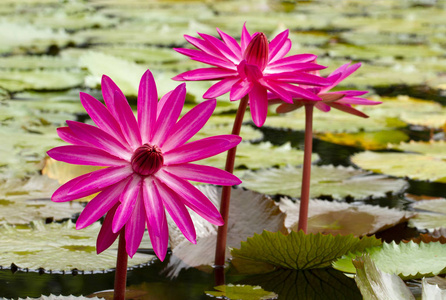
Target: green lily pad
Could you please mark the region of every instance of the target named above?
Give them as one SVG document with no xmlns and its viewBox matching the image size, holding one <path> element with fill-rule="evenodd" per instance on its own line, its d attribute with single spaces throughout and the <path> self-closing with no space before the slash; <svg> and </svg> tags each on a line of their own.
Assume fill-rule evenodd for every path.
<svg viewBox="0 0 446 300">
<path fill-rule="evenodd" d="M 348 197 L 352 197 L 357 200 L 362 199 L 383 197 L 389 193 L 396 194 L 400 193 L 407 188 L 407 183 L 403 180 L 389 178 L 381 175 L 373 175 L 367 172 L 350 167 L 318 166 L 312 166 L 310 189 L 310 197 L 314 198 L 322 196 L 329 196 L 334 199 L 343 199 Z M 241 178 L 243 187 L 263 193 L 273 195 L 277 194 L 300 198 L 301 190 L 302 167 L 287 166 L 283 168 L 262 169 L 257 171 L 247 171 Z"/>
<path fill-rule="evenodd" d="M 55 295 L 51 294 L 48 296 L 42 295 L 41 297 L 37 298 L 33 298 L 27 297 L 26 300 L 100 300 L 105 298 L 92 297 L 76 296 L 71 295 L 69 296 Z M 18 298 L 21 299 L 23 298 Z"/>
<path fill-rule="evenodd" d="M 299 270 L 278 269 L 270 273 L 258 275 L 252 275 L 241 281 L 242 284 L 260 285 L 263 289 L 270 290 L 278 294 L 280 299 L 302 299 L 325 300 L 359 300 L 363 299 L 353 279 L 345 276 L 342 272 L 329 268 L 323 269 Z"/>
<path fill-rule="evenodd" d="M 373 234 L 377 232 L 391 227 L 408 220 L 416 214 L 413 213 L 371 205 L 354 205 L 346 203 L 317 200 L 310 200 L 308 216 L 308 224 L 307 233 L 340 234 L 344 235 L 351 234 L 358 237 Z M 281 198 L 280 203 L 280 209 L 287 214 L 285 222 L 285 226 L 294 231 L 298 231 L 298 225 L 300 205 L 300 201 L 294 202 L 287 198 Z"/>
<path fill-rule="evenodd" d="M 331 262 L 345 254 L 354 251 L 362 251 L 367 248 L 380 245 L 382 242 L 374 237 L 365 237 L 361 239 L 357 238 L 352 235 L 343 236 L 339 235 L 333 236 L 334 235 L 311 234 L 305 235 L 303 231 L 295 232 L 291 232 L 288 236 L 278 232 L 263 231 L 261 235 L 257 234 L 241 243 L 241 249 L 232 249 L 231 253 L 234 258 L 238 258 L 257 261 L 288 269 L 304 270 L 311 269 L 324 268 L 329 266 Z"/>
<path fill-rule="evenodd" d="M 151 46 L 135 45 L 128 44 L 130 45 L 116 45 L 108 46 L 98 45 L 93 47 L 92 49 L 99 52 L 105 53 L 105 54 L 125 59 L 139 63 L 148 63 L 156 65 L 175 62 L 176 63 L 185 57 L 170 49 Z"/>
<path fill-rule="evenodd" d="M 427 276 L 432 276 L 446 273 L 446 245 L 439 242 L 424 243 L 422 242 L 418 244 L 411 242 L 396 244 L 395 242 L 389 243 L 385 243 L 380 247 L 374 247 L 365 249 L 365 253 L 367 253 L 381 271 L 392 274 L 396 274 L 403 279 L 408 279 L 421 278 Z M 334 268 L 347 273 L 355 273 L 356 270 L 351 260 L 356 257 L 360 251 L 351 253 L 347 254 L 332 264 Z"/>
<path fill-rule="evenodd" d="M 40 90 L 53 90 L 68 89 L 82 85 L 85 74 L 79 71 L 76 72 L 64 70 L 31 70 L 27 71 L 5 70 L 0 70 L 0 86 L 8 91 L 13 92 L 22 91 L 27 89 Z"/>
<path fill-rule="evenodd" d="M 422 154 L 412 153 L 380 153 L 368 151 L 355 154 L 351 158 L 352 162 L 361 168 L 375 172 L 398 177 L 407 177 L 411 179 L 446 183 L 446 162 L 435 154 L 436 149 L 432 146 L 433 154 L 429 153 Z"/>
<path fill-rule="evenodd" d="M 274 201 L 264 195 L 250 191 L 237 188 L 233 188 L 231 192 L 231 204 L 229 210 L 228 232 L 227 247 L 240 247 L 240 242 L 256 233 L 260 233 L 264 230 L 287 232 L 284 225 L 285 215 L 279 208 Z M 214 262 L 215 254 L 215 243 L 217 232 L 217 227 L 211 224 L 200 217 L 194 212 L 190 211 L 192 219 L 196 227 L 197 239 L 197 244 L 192 244 L 185 238 L 176 225 L 172 225 L 169 229 L 170 233 L 169 236 L 172 253 L 169 263 L 166 269 L 170 277 L 176 277 L 182 269 L 192 267 L 210 265 Z M 221 200 L 221 188 L 201 185 L 197 186 L 212 202 L 218 208 Z M 230 258 L 230 252 L 226 250 L 226 257 Z"/>
<path fill-rule="evenodd" d="M 66 58 L 51 56 L 35 56 L 13 55 L 15 56 L 0 57 L 0 68 L 3 69 L 26 70 L 39 69 L 72 69 L 77 68 L 77 60 L 70 58 Z"/>
<path fill-rule="evenodd" d="M 232 125 L 222 125 L 220 126 L 207 123 L 190 141 L 196 140 L 212 136 L 230 134 L 232 130 Z M 240 135 L 244 141 L 257 141 L 263 139 L 263 134 L 260 130 L 255 127 L 248 125 L 242 125 Z M 248 144 L 251 145 L 253 144 Z"/>
<path fill-rule="evenodd" d="M 213 287 L 218 291 L 205 291 L 206 295 L 217 298 L 221 299 L 222 297 L 225 299 L 255 300 L 270 299 L 278 299 L 278 295 L 272 292 L 264 291 L 260 286 L 238 285 L 229 284 Z"/>
<path fill-rule="evenodd" d="M 356 269 L 355 281 L 360 289 L 364 299 L 402 299 L 415 300 L 415 298 L 400 277 L 396 275 L 383 272 L 379 269 L 376 266 L 372 259 L 367 254 L 353 259 L 353 263 Z"/>
<path fill-rule="evenodd" d="M 397 149 L 408 152 L 412 152 L 429 155 L 439 159 L 446 159 L 446 154 L 444 150 L 446 149 L 446 141 L 439 141 L 419 142 L 411 141 L 408 143 L 401 143 L 398 145 L 390 145 L 389 148 Z"/>
<path fill-rule="evenodd" d="M 431 231 L 445 227 L 446 221 L 446 199 L 441 198 L 434 200 L 428 200 L 416 202 L 411 205 L 417 211 L 417 215 L 409 221 L 409 226 L 418 228 L 419 229 L 427 229 Z"/>
<path fill-rule="evenodd" d="M 96 253 L 96 238 L 101 226 L 98 222 L 82 230 L 76 230 L 74 224 L 70 221 L 61 224 L 57 223 L 44 224 L 41 222 L 33 222 L 31 227 L 12 227 L 6 224 L 0 228 L 3 243 L 1 247 L 2 255 L 0 259 L 0 265 L 3 268 L 9 268 L 13 262 L 19 269 L 38 270 L 42 268 L 46 270 L 56 271 L 70 272 L 75 269 L 79 271 L 108 271 L 115 267 L 117 251 L 108 249 L 98 255 Z M 129 261 L 128 266 L 130 267 L 145 264 L 152 260 L 155 256 L 137 253 Z"/>
<path fill-rule="evenodd" d="M 392 117 L 370 118 L 365 119 L 357 117 L 335 109 L 333 109 L 329 112 L 322 112 L 318 110 L 314 110 L 313 121 L 313 129 L 315 133 L 333 132 L 334 133 L 346 132 L 353 133 L 365 131 L 370 132 L 394 129 L 408 126 L 407 124 L 396 118 Z M 270 116 L 266 119 L 265 126 L 279 128 L 284 128 L 296 130 L 304 130 L 305 126 L 305 113 L 304 109 L 299 109 L 289 113 L 277 116 Z M 358 107 L 356 108 L 363 109 L 362 107 Z"/>
<path fill-rule="evenodd" d="M 409 136 L 405 133 L 401 131 L 397 130 L 382 130 L 384 131 L 370 132 L 344 133 L 319 133 L 315 134 L 316 137 L 322 140 L 341 145 L 350 146 L 363 149 L 372 150 L 377 150 L 386 149 L 389 144 L 393 143 L 397 143 L 409 140 Z"/>
<path fill-rule="evenodd" d="M 235 168 L 241 168 L 256 169 L 277 166 L 284 166 L 288 164 L 298 165 L 303 163 L 303 151 L 292 148 L 289 142 L 281 146 L 274 146 L 269 142 L 265 142 L 258 144 L 244 143 L 238 144 L 237 149 L 235 163 Z M 226 161 L 226 152 L 200 161 L 198 163 L 217 167 L 223 169 Z M 318 157 L 317 153 L 312 155 L 312 161 L 317 161 Z M 242 132 L 242 137 L 244 137 Z"/>
</svg>

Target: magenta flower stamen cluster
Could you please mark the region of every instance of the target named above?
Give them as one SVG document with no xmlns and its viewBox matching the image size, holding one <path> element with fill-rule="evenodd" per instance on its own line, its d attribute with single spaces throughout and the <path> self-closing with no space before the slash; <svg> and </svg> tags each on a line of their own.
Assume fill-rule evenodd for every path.
<svg viewBox="0 0 446 300">
<path fill-rule="evenodd" d="M 67 120 L 68 127 L 59 128 L 58 133 L 61 139 L 73 145 L 58 147 L 48 151 L 48 155 L 57 160 L 73 164 L 100 166 L 105 168 L 77 177 L 61 186 L 52 196 L 52 200 L 58 202 L 73 200 L 99 192 L 87 205 L 81 214 L 75 228 L 80 229 L 90 225 L 106 214 L 97 242 L 97 253 L 102 252 L 114 242 L 123 227 L 126 241 L 126 251 L 132 258 L 140 244 L 146 227 L 155 252 L 162 261 L 165 257 L 168 243 L 168 231 L 166 211 L 189 241 L 196 243 L 196 235 L 193 223 L 186 206 L 213 224 L 222 226 L 223 222 L 218 211 L 208 198 L 192 185 L 188 180 L 221 185 L 235 185 L 241 182 L 237 177 L 225 171 L 216 168 L 191 163 L 223 152 L 239 144 L 242 139 L 237 135 L 220 135 L 186 143 L 193 136 L 204 126 L 216 107 L 216 100 L 209 100 L 201 103 L 178 120 L 184 104 L 186 91 L 183 83 L 159 101 L 153 76 L 148 70 L 142 77 L 139 88 L 137 108 L 139 118 L 136 119 L 130 106 L 124 95 L 114 82 L 105 75 L 102 79 L 102 92 L 106 106 L 88 94 L 81 93 L 81 102 L 96 126 Z"/>
</svg>

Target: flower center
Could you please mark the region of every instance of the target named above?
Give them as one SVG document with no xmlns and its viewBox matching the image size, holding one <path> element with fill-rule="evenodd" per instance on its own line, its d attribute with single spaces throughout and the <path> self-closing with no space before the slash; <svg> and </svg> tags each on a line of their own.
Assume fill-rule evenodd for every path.
<svg viewBox="0 0 446 300">
<path fill-rule="evenodd" d="M 255 65 L 259 67 L 260 71 L 264 70 L 268 63 L 269 55 L 269 46 L 268 41 L 264 33 L 257 33 L 250 42 L 247 47 L 244 53 L 243 57 L 247 63 Z"/>
<path fill-rule="evenodd" d="M 155 145 L 151 145 L 146 143 L 140 147 L 135 150 L 131 159 L 131 164 L 134 171 L 135 172 L 140 175 L 145 176 L 151 175 L 157 172 L 163 165 L 164 159 L 160 148 Z"/>
</svg>

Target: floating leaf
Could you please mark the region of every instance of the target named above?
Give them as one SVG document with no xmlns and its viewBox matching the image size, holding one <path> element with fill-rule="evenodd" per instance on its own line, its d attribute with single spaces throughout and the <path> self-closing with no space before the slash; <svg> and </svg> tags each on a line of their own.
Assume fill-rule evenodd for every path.
<svg viewBox="0 0 446 300">
<path fill-rule="evenodd" d="M 292 148 L 290 143 L 286 143 L 281 146 L 274 146 L 269 142 L 264 142 L 259 144 L 242 143 L 237 146 L 236 158 L 235 163 L 236 163 L 235 168 L 241 168 L 256 169 L 277 166 L 284 166 L 288 164 L 298 165 L 303 163 L 303 151 Z M 200 164 L 211 165 L 220 168 L 224 168 L 227 152 L 199 161 Z M 312 158 L 313 162 L 318 159 L 318 155 L 313 153 Z"/>
<path fill-rule="evenodd" d="M 41 297 L 37 298 L 32 298 L 28 297 L 24 299 L 22 298 L 17 298 L 20 300 L 99 300 L 104 298 L 93 297 L 75 296 L 71 295 L 69 296 L 55 295 L 51 294 L 48 296 L 42 295 Z"/>
<path fill-rule="evenodd" d="M 390 192 L 394 194 L 401 193 L 407 187 L 407 183 L 403 180 L 393 179 L 380 175 L 373 175 L 367 172 L 350 167 L 316 166 L 312 166 L 310 197 L 315 198 L 321 196 L 329 196 L 334 199 L 343 199 L 349 197 L 359 199 L 383 197 Z M 277 194 L 300 198 L 302 171 L 301 167 L 286 166 L 288 167 L 276 169 L 264 169 L 253 172 L 246 172 L 241 179 L 243 181 L 242 186 L 262 193 L 273 195 Z"/>
<path fill-rule="evenodd" d="M 419 229 L 427 229 L 431 231 L 438 229 L 445 226 L 446 222 L 446 199 L 441 198 L 436 200 L 429 200 L 419 201 L 412 204 L 412 206 L 418 213 L 414 218 L 409 221 L 409 226 L 418 228 Z"/>
<path fill-rule="evenodd" d="M 184 59 L 181 55 L 169 49 L 151 46 L 135 45 L 117 45 L 107 46 L 100 45 L 93 47 L 94 50 L 113 56 L 121 58 L 139 63 L 148 63 L 157 65 L 158 64 L 176 62 L 181 59 Z"/>
<path fill-rule="evenodd" d="M 73 69 L 77 68 L 77 60 L 70 58 L 64 58 L 52 56 L 34 56 L 14 55 L 16 56 L 0 57 L 0 68 L 3 69 L 26 70 L 39 69 Z"/>
<path fill-rule="evenodd" d="M 265 290 L 270 290 L 278 294 L 280 299 L 301 299 L 324 300 L 362 300 L 361 295 L 353 279 L 346 276 L 343 273 L 331 268 L 324 269 L 302 270 L 289 270 L 279 269 L 273 272 L 267 274 L 255 275 L 242 280 L 243 284 L 261 285 Z"/>
<path fill-rule="evenodd" d="M 415 300 L 415 298 L 403 281 L 399 276 L 392 274 L 385 273 L 378 269 L 372 259 L 367 254 L 353 259 L 353 263 L 356 269 L 355 281 L 360 289 L 364 299 L 369 300 L 375 299 L 377 300 L 381 299 L 396 300 L 402 299 Z"/>
<path fill-rule="evenodd" d="M 254 234 L 254 237 L 248 238 L 246 242 L 241 242 L 241 249 L 232 249 L 231 254 L 236 258 L 258 261 L 271 264 L 280 267 L 288 269 L 305 270 L 309 269 L 324 268 L 330 265 L 331 262 L 345 254 L 354 251 L 362 251 L 367 248 L 380 245 L 381 241 L 373 237 L 356 238 L 352 235 L 343 236 L 339 235 L 333 236 L 334 235 L 311 234 L 305 235 L 303 231 L 295 232 L 291 232 L 288 236 L 278 232 L 263 231 L 262 235 Z"/>
<path fill-rule="evenodd" d="M 0 70 L 0 86 L 9 91 L 12 92 L 22 91 L 27 89 L 40 90 L 54 90 L 67 89 L 79 86 L 83 83 L 85 73 L 78 71 L 78 72 L 62 70 L 31 70 L 27 71 L 5 70 Z"/>
<path fill-rule="evenodd" d="M 205 125 L 190 141 L 201 139 L 207 137 L 218 135 L 231 134 L 232 127 L 228 125 L 216 126 L 211 124 L 209 125 Z M 263 137 L 263 133 L 258 129 L 248 125 L 242 125 L 240 135 L 244 141 L 250 141 L 261 140 Z M 225 151 L 222 156 L 227 155 Z M 243 145 L 242 148 L 246 148 Z M 247 145 L 252 145 L 251 143 Z"/>
<path fill-rule="evenodd" d="M 394 209 L 384 208 L 379 206 L 367 205 L 354 205 L 345 203 L 317 200 L 310 200 L 308 216 L 308 226 L 307 233 L 340 234 L 344 235 L 351 234 L 358 237 L 373 234 L 377 232 L 391 227 L 406 221 L 415 214 Z M 287 214 L 285 222 L 285 226 L 294 231 L 298 231 L 298 225 L 300 205 L 300 201 L 294 202 L 287 198 L 281 198 L 279 208 Z"/>
<path fill-rule="evenodd" d="M 272 292 L 264 291 L 260 286 L 238 285 L 229 284 L 213 287 L 218 291 L 205 291 L 206 295 L 213 297 L 220 298 L 229 299 L 251 300 L 274 299 L 278 299 L 278 295 Z"/>
<path fill-rule="evenodd" d="M 341 145 L 350 146 L 363 149 L 371 150 L 375 150 L 386 149 L 389 144 L 393 143 L 397 143 L 409 140 L 409 136 L 405 133 L 401 131 L 397 130 L 382 130 L 384 131 L 370 132 L 344 133 L 318 133 L 314 136 L 322 140 Z"/>
<path fill-rule="evenodd" d="M 239 247 L 241 241 L 254 234 L 266 230 L 287 232 L 284 226 L 285 215 L 280 210 L 273 200 L 261 194 L 241 189 L 232 189 L 231 196 L 231 204 L 229 212 L 230 216 L 228 226 L 228 234 L 227 247 Z M 171 276 L 177 276 L 180 270 L 190 266 L 194 267 L 202 265 L 209 265 L 213 263 L 215 252 L 215 241 L 217 233 L 217 227 L 209 223 L 200 217 L 196 213 L 190 212 L 195 225 L 197 234 L 197 244 L 195 245 L 187 241 L 176 226 L 171 226 L 169 236 L 173 255 L 172 253 L 167 269 Z M 196 186 L 218 207 L 221 200 L 221 188 L 206 186 Z M 231 257 L 229 251 L 225 251 L 227 258 Z"/>
<path fill-rule="evenodd" d="M 69 221 L 61 224 L 57 223 L 44 224 L 41 222 L 33 222 L 31 228 L 17 228 L 6 225 L 0 227 L 0 233 L 2 237 L 0 264 L 3 268 L 9 268 L 13 262 L 18 268 L 32 270 L 38 270 L 42 268 L 46 270 L 70 272 L 75 269 L 79 271 L 107 271 L 115 267 L 116 263 L 116 251 L 108 249 L 98 255 L 96 253 L 96 238 L 101 226 L 98 222 L 82 230 L 76 230 L 74 224 Z M 137 253 L 132 259 L 129 259 L 129 267 L 148 263 L 155 256 Z"/>
<path fill-rule="evenodd" d="M 395 241 L 391 243 L 385 243 L 380 247 L 374 247 L 366 249 L 365 251 L 375 263 L 376 267 L 382 271 L 387 273 L 399 275 L 402 279 L 408 279 L 421 278 L 427 276 L 433 276 L 438 274 L 442 274 L 446 272 L 446 245 L 438 242 L 417 244 L 413 242 L 396 244 Z M 347 273 L 355 273 L 355 269 L 351 260 L 356 257 L 359 252 L 353 253 L 344 256 L 332 264 L 334 268 Z"/>
<path fill-rule="evenodd" d="M 436 156 L 435 153 L 431 154 L 401 153 L 381 153 L 366 151 L 353 155 L 350 160 L 355 164 L 364 169 L 379 173 L 383 173 L 388 175 L 400 177 L 407 177 L 411 179 L 441 182 L 446 183 L 446 162 L 441 158 Z"/>
<path fill-rule="evenodd" d="M 430 141 L 426 142 L 420 141 L 416 142 L 411 140 L 409 143 L 401 143 L 398 145 L 392 145 L 388 148 L 393 148 L 404 151 L 409 152 L 414 152 L 431 156 L 441 160 L 442 159 L 446 159 L 446 151 L 445 153 L 446 145 L 446 141 Z"/>
<path fill-rule="evenodd" d="M 446 280 L 443 278 L 438 276 L 434 276 L 436 277 L 426 278 L 426 277 L 422 279 L 422 299 L 424 300 L 435 299 L 445 299 L 446 297 Z"/>
</svg>

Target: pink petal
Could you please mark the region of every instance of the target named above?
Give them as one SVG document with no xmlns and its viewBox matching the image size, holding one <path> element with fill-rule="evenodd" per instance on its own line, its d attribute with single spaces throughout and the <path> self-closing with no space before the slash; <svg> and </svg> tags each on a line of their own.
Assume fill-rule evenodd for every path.
<svg viewBox="0 0 446 300">
<path fill-rule="evenodd" d="M 290 112 L 294 110 L 298 109 L 304 105 L 304 103 L 302 102 L 295 102 L 294 104 L 286 103 L 284 103 L 277 107 L 276 112 L 279 113 L 285 113 Z"/>
<path fill-rule="evenodd" d="M 234 60 L 232 61 L 235 63 L 239 62 L 241 59 L 242 53 L 241 55 L 241 50 L 240 46 L 236 40 L 236 39 L 217 28 L 217 31 L 224 42 L 232 52 Z"/>
<path fill-rule="evenodd" d="M 239 100 L 248 94 L 251 89 L 253 88 L 254 84 L 245 79 L 246 80 L 240 80 L 233 85 L 230 92 L 230 100 L 233 101 Z"/>
<path fill-rule="evenodd" d="M 326 78 L 315 75 L 304 73 L 300 73 L 296 74 L 292 73 L 280 73 L 276 74 L 271 74 L 265 75 L 265 78 L 272 79 L 276 81 L 291 83 L 295 83 L 300 84 L 322 86 L 331 84 L 331 81 Z"/>
<path fill-rule="evenodd" d="M 289 84 L 285 84 L 283 87 L 287 90 L 292 94 L 293 98 L 299 98 L 307 100 L 316 101 L 321 101 L 320 97 L 318 97 L 314 92 L 313 94 L 313 89 L 305 89 L 299 86 L 297 86 Z"/>
<path fill-rule="evenodd" d="M 168 165 L 184 163 L 190 162 L 203 159 L 218 154 L 227 150 L 234 147 L 240 143 L 241 137 L 234 135 L 220 135 L 206 138 L 188 143 L 169 151 L 164 154 L 164 165 Z"/>
<path fill-rule="evenodd" d="M 259 84 L 255 84 L 253 88 L 249 94 L 249 101 L 252 118 L 254 123 L 257 127 L 261 127 L 264 123 L 266 119 L 268 110 L 268 105 L 267 92 L 266 88 Z"/>
<path fill-rule="evenodd" d="M 145 209 L 147 222 L 151 229 L 154 236 L 161 237 L 161 231 L 165 217 L 164 207 L 159 193 L 157 188 L 154 183 L 152 177 L 146 177 L 143 182 L 142 189 L 142 196 L 143 202 Z"/>
<path fill-rule="evenodd" d="M 67 196 L 75 197 L 75 199 L 89 195 L 95 193 L 124 179 L 131 175 L 133 171 L 130 165 L 126 165 L 128 166 L 110 167 L 91 172 L 90 172 L 88 177 L 79 182 L 75 185 L 68 191 Z"/>
<path fill-rule="evenodd" d="M 161 232 L 159 236 L 156 236 L 153 231 L 154 229 L 149 225 L 151 224 L 147 223 L 148 232 L 150 237 L 151 242 L 155 253 L 161 261 L 163 261 L 166 255 L 168 243 L 168 230 L 167 219 L 164 210 L 163 211 L 162 216 L 162 220 L 160 230 Z"/>
<path fill-rule="evenodd" d="M 185 100 L 186 92 L 185 84 L 183 83 L 173 90 L 173 91 L 166 101 L 160 113 L 156 123 L 152 140 L 150 142 L 162 148 L 163 143 L 164 143 L 181 113 Z"/>
<path fill-rule="evenodd" d="M 287 54 L 289 52 L 291 45 L 285 43 L 288 39 L 289 30 L 285 30 L 276 36 L 269 44 L 269 61 L 272 62 L 276 61 L 276 60 L 281 58 Z"/>
<path fill-rule="evenodd" d="M 114 105 L 114 94 L 117 90 L 122 97 L 126 97 L 124 95 L 118 86 L 114 83 L 112 79 L 105 75 L 102 76 L 101 85 L 102 93 L 104 100 L 105 104 L 106 104 L 108 109 L 115 118 L 117 117 L 117 113 L 116 109 Z"/>
<path fill-rule="evenodd" d="M 243 56 L 244 51 L 245 51 L 247 46 L 252 39 L 252 36 L 251 36 L 246 28 L 246 24 L 245 22 L 242 29 L 241 38 L 241 51 Z"/>
<path fill-rule="evenodd" d="M 132 258 L 138 249 L 141 243 L 144 233 L 146 225 L 145 218 L 145 212 L 144 207 L 142 203 L 141 197 L 138 197 L 136 205 L 132 215 L 126 224 L 125 227 L 126 251 L 131 258 Z"/>
<path fill-rule="evenodd" d="M 168 166 L 164 168 L 165 171 L 176 175 L 181 178 L 194 181 L 212 184 L 228 186 L 239 185 L 242 181 L 232 174 L 228 172 L 214 167 L 202 165 L 193 164 L 184 164 Z"/>
<path fill-rule="evenodd" d="M 128 180 L 124 180 L 116 184 L 106 188 L 89 202 L 88 203 L 80 215 L 76 223 L 76 229 L 82 229 L 90 225 L 95 222 L 111 209 L 118 201 L 121 194 L 128 182 Z"/>
<path fill-rule="evenodd" d="M 163 108 L 165 103 L 166 103 L 167 99 L 169 99 L 170 95 L 175 91 L 173 90 L 166 93 L 166 94 L 162 96 L 158 103 L 157 108 L 157 113 L 156 118 L 158 119 L 161 112 Z M 153 137 L 153 134 L 152 135 Z"/>
<path fill-rule="evenodd" d="M 80 99 L 82 104 L 93 121 L 98 127 L 106 132 L 110 135 L 121 141 L 124 139 L 122 133 L 121 129 L 117 121 L 106 107 L 98 100 L 88 94 L 80 92 Z"/>
<path fill-rule="evenodd" d="M 163 170 L 162 170 L 156 174 L 156 177 L 181 197 L 182 202 L 206 220 L 215 225 L 220 226 L 224 224 L 223 220 L 219 212 L 212 202 L 200 191 L 195 187 L 191 184 L 185 180 L 175 175 Z"/>
<path fill-rule="evenodd" d="M 128 143 L 135 149 L 141 145 L 141 137 L 138 124 L 135 117 L 133 112 L 126 98 L 118 92 L 115 92 L 114 96 L 116 112 L 117 114 L 117 119 L 120 124 L 123 133 Z"/>
<path fill-rule="evenodd" d="M 216 100 L 209 100 L 201 103 L 196 106 L 187 113 L 174 125 L 170 134 L 163 146 L 163 151 L 167 152 L 168 151 L 174 148 L 182 145 L 188 141 L 192 137 L 204 126 L 211 116 L 216 106 Z"/>
<path fill-rule="evenodd" d="M 331 109 L 331 107 L 325 103 L 323 102 L 316 102 L 315 107 L 320 110 L 324 112 L 329 112 Z"/>
<path fill-rule="evenodd" d="M 57 128 L 57 133 L 60 138 L 64 141 L 71 144 L 78 145 L 83 145 L 90 146 L 90 144 L 81 139 L 76 136 L 72 130 L 68 127 L 59 127 L 61 128 Z"/>
<path fill-rule="evenodd" d="M 191 242 L 195 244 L 196 242 L 196 235 L 195 228 L 189 213 L 182 201 L 179 195 L 174 192 L 169 188 L 165 186 L 161 181 L 154 180 L 154 184 L 155 184 L 159 192 L 164 206 L 171 217 L 180 230 L 187 239 Z"/>
<path fill-rule="evenodd" d="M 292 98 L 289 92 L 280 85 L 282 84 L 271 80 L 263 80 L 261 83 L 263 86 L 271 91 L 284 101 L 290 103 L 292 103 Z M 266 93 L 265 96 L 266 98 Z M 266 119 L 266 114 L 265 117 Z"/>
<path fill-rule="evenodd" d="M 213 44 L 208 42 L 208 41 L 193 37 L 188 35 L 184 35 L 184 38 L 191 44 L 202 51 L 220 59 L 224 59 L 225 58 L 221 53 Z"/>
<path fill-rule="evenodd" d="M 143 144 L 150 140 L 153 134 L 151 131 L 153 128 L 156 121 L 156 116 L 158 100 L 157 90 L 155 82 L 152 74 L 148 69 L 142 77 L 140 83 L 138 93 L 137 103 L 138 117 L 138 123 L 141 136 Z"/>
<path fill-rule="evenodd" d="M 369 116 L 360 111 L 355 109 L 352 107 L 348 105 L 339 104 L 335 102 L 330 102 L 332 103 L 326 103 L 332 107 L 345 112 L 361 117 L 366 118 Z"/>
<path fill-rule="evenodd" d="M 68 196 L 68 192 L 80 182 L 81 182 L 85 179 L 90 177 L 92 173 L 88 173 L 83 175 L 82 175 L 71 180 L 67 182 L 58 188 L 53 194 L 51 198 L 52 202 L 64 202 L 69 201 L 90 195 L 89 191 L 86 192 L 82 194 L 76 195 L 72 195 Z"/>
<path fill-rule="evenodd" d="M 345 104 L 364 105 L 375 105 L 383 103 L 379 101 L 374 101 L 363 98 L 355 97 L 345 97 L 340 100 L 336 102 L 339 103 Z"/>
<path fill-rule="evenodd" d="M 113 220 L 112 229 L 113 232 L 119 232 L 123 226 L 127 223 L 133 212 L 136 204 L 139 192 L 141 189 L 141 183 L 142 179 L 139 175 L 133 174 L 133 177 L 131 178 L 121 194 L 119 201 L 122 203 L 117 209 Z"/>
<path fill-rule="evenodd" d="M 114 216 L 114 215 L 119 204 L 120 203 L 116 203 L 113 207 L 114 208 L 110 209 L 105 218 L 100 231 L 97 239 L 96 246 L 97 254 L 99 254 L 110 247 L 114 242 L 118 236 L 120 234 L 118 233 L 113 233 L 112 228 L 112 223 Z"/>
<path fill-rule="evenodd" d="M 203 98 L 208 99 L 216 98 L 230 91 L 232 87 L 236 82 L 240 80 L 240 78 L 238 77 L 228 77 L 218 82 L 213 85 L 207 90 L 203 96 Z"/>
<path fill-rule="evenodd" d="M 52 158 L 56 160 L 61 161 L 72 164 L 82 165 L 105 166 L 118 166 L 127 165 L 128 162 L 99 149 L 86 146 L 77 145 L 73 146 L 69 145 L 65 146 L 56 147 L 48 151 L 47 154 Z"/>
<path fill-rule="evenodd" d="M 288 64 L 271 66 L 273 65 L 268 65 L 264 72 L 266 74 L 274 74 L 286 72 L 303 72 L 319 70 L 326 68 L 325 66 L 320 65 L 313 63 L 290 63 Z"/>
<path fill-rule="evenodd" d="M 199 68 L 193 70 L 187 71 L 178 75 L 173 78 L 173 80 L 184 80 L 188 81 L 211 80 L 222 79 L 226 77 L 234 76 L 238 75 L 236 71 L 228 69 L 216 68 Z"/>
<path fill-rule="evenodd" d="M 330 102 L 337 101 L 345 97 L 345 94 L 337 93 L 321 93 L 317 95 L 322 99 L 322 101 L 326 102 Z"/>
<path fill-rule="evenodd" d="M 199 33 L 200 36 L 209 43 L 213 45 L 224 57 L 226 62 L 229 67 L 230 68 L 234 68 L 235 70 L 235 64 L 239 62 L 238 58 L 234 55 L 233 51 L 223 42 L 217 38 L 213 36 L 201 33 Z"/>
<path fill-rule="evenodd" d="M 123 144 L 110 135 L 104 131 L 94 126 L 78 122 L 66 120 L 69 127 L 77 137 L 83 140 L 92 146 L 101 149 L 114 155 L 124 159 L 129 160 L 132 154 L 130 150 L 126 148 Z"/>
<path fill-rule="evenodd" d="M 306 63 L 312 63 L 316 60 L 317 56 L 313 54 L 300 54 L 296 55 L 293 55 L 285 57 L 269 63 L 269 67 L 274 68 L 276 68 L 289 65 L 289 64 Z"/>
</svg>

